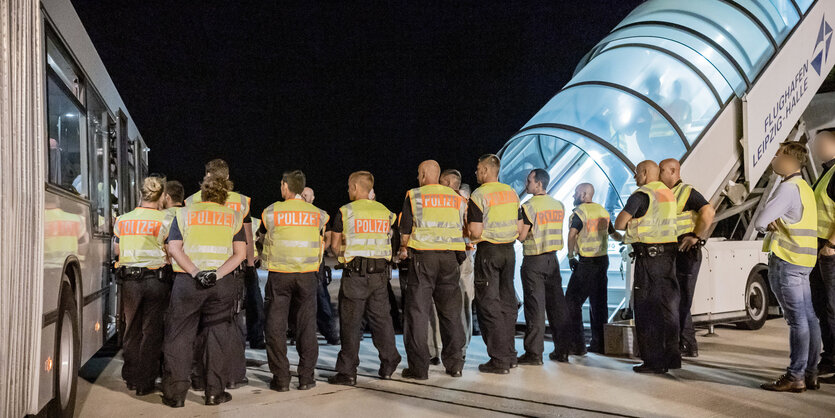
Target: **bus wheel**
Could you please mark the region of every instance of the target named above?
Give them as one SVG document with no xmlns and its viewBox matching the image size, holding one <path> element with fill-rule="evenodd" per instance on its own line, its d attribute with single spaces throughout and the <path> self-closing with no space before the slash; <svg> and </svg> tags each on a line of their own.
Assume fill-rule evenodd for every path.
<svg viewBox="0 0 835 418">
<path fill-rule="evenodd" d="M 768 316 L 769 298 L 769 291 L 765 283 L 765 279 L 762 272 L 757 271 L 752 273 L 748 280 L 745 292 L 745 306 L 748 319 L 744 321 L 737 323 L 737 327 L 741 329 L 752 330 L 757 330 L 762 328 Z"/>
<path fill-rule="evenodd" d="M 56 328 L 55 365 L 54 397 L 53 402 L 55 416 L 66 417 L 72 417 L 75 409 L 80 356 L 80 341 L 77 306 L 73 292 L 69 284 L 65 281 L 62 285 L 60 295 L 60 303 Z"/>
</svg>

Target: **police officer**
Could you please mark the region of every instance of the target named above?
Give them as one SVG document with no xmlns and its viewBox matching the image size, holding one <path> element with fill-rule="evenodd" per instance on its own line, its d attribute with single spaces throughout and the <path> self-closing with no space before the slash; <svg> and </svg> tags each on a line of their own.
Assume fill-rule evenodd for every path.
<svg viewBox="0 0 835 418">
<path fill-rule="evenodd" d="M 164 209 L 173 216 L 176 216 L 177 208 L 184 207 L 184 189 L 181 183 L 175 180 L 167 180 L 165 184 L 164 194 L 162 200 L 162 209 Z"/>
<path fill-rule="evenodd" d="M 679 350 L 679 291 L 675 268 L 675 258 L 677 250 L 676 203 L 674 195 L 659 179 L 660 169 L 655 162 L 647 160 L 639 163 L 636 169 L 635 179 L 638 189 L 630 196 L 615 222 L 616 230 L 625 230 L 624 242 L 632 245 L 634 257 L 634 280 L 633 293 L 637 339 L 643 364 L 633 367 L 634 372 L 662 374 L 681 367 L 681 354 Z"/>
<path fill-rule="evenodd" d="M 317 274 L 319 285 L 317 289 L 317 328 L 329 345 L 334 345 L 339 344 L 339 333 L 334 316 L 334 309 L 331 302 L 331 297 L 328 290 L 329 280 L 326 274 L 326 268 L 325 263 L 321 263 L 320 268 Z M 306 186 L 301 196 L 308 203 L 313 204 L 315 197 L 314 189 Z M 320 256 L 324 257 L 324 251 L 330 244 L 331 235 L 326 229 L 324 237 L 324 244 Z"/>
<path fill-rule="evenodd" d="M 326 212 L 304 201 L 301 196 L 306 180 L 303 171 L 295 170 L 284 173 L 281 183 L 283 201 L 275 202 L 263 211 L 262 224 L 267 230 L 267 239 L 270 243 L 267 267 L 269 271 L 266 293 L 266 332 L 268 364 L 273 376 L 269 388 L 281 392 L 288 391 L 291 376 L 287 356 L 287 329 L 291 304 L 297 307 L 295 314 L 296 347 L 299 357 L 298 373 L 299 379 L 298 390 L 307 390 L 315 387 L 314 370 L 318 356 L 318 345 L 316 335 L 316 295 L 318 283 L 317 273 L 321 262 L 320 253 L 324 228 L 329 218 Z"/>
<path fill-rule="evenodd" d="M 810 282 L 813 307 L 819 320 L 823 350 L 817 372 L 821 375 L 835 373 L 835 221 L 835 183 L 831 180 L 835 172 L 835 127 L 818 131 L 813 144 L 816 159 L 823 162 L 823 171 L 813 187 L 817 206 L 817 239 L 819 252 L 816 264 L 810 275 Z M 835 376 L 818 379 L 823 383 L 835 383 Z"/>
<path fill-rule="evenodd" d="M 522 220 L 519 224 L 519 240 L 523 245 L 523 260 L 521 269 L 526 327 L 524 342 L 525 353 L 518 358 L 518 364 L 527 365 L 542 365 L 543 361 L 545 321 L 546 313 L 554 341 L 554 351 L 548 356 L 553 360 L 560 362 L 568 362 L 568 349 L 566 344 L 567 314 L 559 266 L 556 253 L 563 248 L 563 231 L 564 209 L 563 204 L 546 193 L 550 178 L 549 174 L 544 169 L 534 169 L 528 175 L 526 181 L 526 193 L 534 195 L 521 206 L 520 213 Z"/>
<path fill-rule="evenodd" d="M 679 284 L 680 294 L 680 307 L 679 311 L 680 329 L 680 350 L 683 357 L 698 357 L 698 348 L 690 310 L 692 305 L 693 297 L 702 259 L 701 244 L 707 237 L 709 228 L 713 221 L 715 213 L 714 209 L 701 194 L 690 185 L 682 182 L 680 174 L 680 164 L 678 160 L 672 158 L 661 161 L 660 166 L 661 173 L 660 178 L 673 193 L 676 198 L 677 210 L 677 231 L 679 248 L 676 257 L 676 273 Z"/>
<path fill-rule="evenodd" d="M 519 199 L 516 193 L 510 186 L 498 182 L 498 175 L 500 164 L 499 158 L 491 153 L 479 158 L 476 175 L 481 186 L 473 192 L 468 208 L 467 216 L 470 239 L 478 244 L 475 259 L 475 289 L 478 318 L 490 361 L 479 366 L 480 372 L 503 374 L 508 374 L 509 368 L 516 367 L 517 361 L 514 339 L 517 314 L 517 301 L 514 287 L 515 265 L 515 253 L 513 245 L 518 236 Z"/>
<path fill-rule="evenodd" d="M 441 356 L 447 375 L 460 378 L 463 365 L 464 332 L 461 320 L 462 303 L 459 284 L 460 277 L 459 264 L 464 255 L 465 245 L 463 236 L 465 205 L 465 200 L 450 188 L 439 184 L 440 167 L 436 161 L 428 160 L 421 163 L 418 169 L 418 179 L 420 186 L 407 192 L 400 221 L 401 245 L 398 258 L 410 260 L 406 291 L 405 312 L 405 333 L 404 337 L 408 366 L 402 373 L 404 378 L 427 380 L 430 356 L 427 345 L 427 332 L 434 302 L 438 314 L 443 346 Z"/>
<path fill-rule="evenodd" d="M 363 315 L 367 315 L 374 344 L 379 353 L 380 367 L 378 374 L 382 379 L 390 379 L 401 359 L 395 344 L 394 329 L 390 312 L 387 285 L 389 278 L 389 263 L 392 257 L 391 238 L 395 215 L 380 203 L 367 199 L 374 184 L 374 176 L 368 171 L 359 171 L 351 174 L 348 181 L 348 193 L 352 202 L 341 207 L 334 219 L 331 239 L 333 252 L 338 255 L 338 261 L 346 265 L 340 285 L 339 298 L 339 314 L 342 333 L 342 348 L 339 353 L 336 364 L 337 374 L 328 379 L 329 383 L 353 386 L 356 382 L 356 373 L 359 362 L 359 348 Z M 345 246 L 340 245 L 345 235 Z"/>
<path fill-rule="evenodd" d="M 568 312 L 568 346 L 571 354 L 583 355 L 588 351 L 599 353 L 604 353 L 604 325 L 608 319 L 608 307 L 607 292 L 608 278 L 607 273 L 609 264 L 607 235 L 618 242 L 623 238 L 613 227 L 608 211 L 602 206 L 593 202 L 594 188 L 590 183 L 582 183 L 576 187 L 574 197 L 574 210 L 569 220 L 568 250 L 567 255 L 572 271 L 566 292 L 566 297 Z M 591 340 L 587 351 L 585 343 L 582 316 L 582 304 L 589 298 L 590 310 Z M 579 253 L 579 260 L 574 258 Z"/>
<path fill-rule="evenodd" d="M 163 403 L 172 407 L 182 407 L 190 384 L 189 377 L 194 360 L 195 340 L 198 330 L 198 325 L 202 325 L 206 338 L 205 351 L 202 357 L 205 369 L 205 404 L 216 405 L 231 400 L 231 395 L 224 391 L 228 375 L 225 371 L 227 355 L 236 343 L 226 337 L 238 332 L 233 323 L 232 313 L 237 293 L 233 273 L 246 257 L 246 241 L 240 214 L 224 205 L 231 185 L 225 177 L 215 177 L 209 173 L 201 184 L 201 202 L 191 204 L 179 210 L 172 223 L 168 241 L 170 254 L 176 262 L 175 269 L 177 273 L 174 283 L 165 328 L 164 352 L 165 360 L 163 386 Z"/>
<path fill-rule="evenodd" d="M 129 388 L 135 388 L 137 396 L 147 395 L 155 391 L 155 380 L 160 369 L 163 337 L 164 314 L 169 302 L 169 286 L 164 282 L 163 271 L 166 261 L 166 254 L 164 244 L 173 217 L 167 216 L 167 212 L 160 210 L 165 180 L 157 177 L 148 177 L 143 182 L 140 207 L 117 218 L 114 227 L 114 251 L 119 257 L 120 266 L 118 273 L 121 283 L 121 299 L 125 324 L 123 339 L 123 361 L 122 374 Z"/>
<path fill-rule="evenodd" d="M 258 281 L 257 272 L 254 266 L 254 246 L 251 219 L 249 215 L 250 209 L 250 197 L 234 192 L 230 189 L 227 196 L 226 206 L 239 214 L 243 221 L 243 230 L 247 240 L 247 256 L 245 268 L 236 270 L 235 279 L 238 285 L 238 301 L 235 307 L 235 321 L 240 332 L 227 336 L 238 342 L 229 353 L 227 368 L 229 375 L 227 381 L 229 389 L 235 389 L 248 384 L 248 379 L 246 375 L 246 360 L 245 347 L 247 338 L 252 348 L 264 348 L 263 329 L 263 299 Z M 215 177 L 229 179 L 229 166 L 223 159 L 215 159 L 208 162 L 205 167 L 206 174 Z M 244 294 L 244 288 L 248 296 L 246 298 L 247 307 L 246 317 L 253 317 L 244 325 L 245 316 L 240 314 L 240 304 Z M 195 389 L 199 390 L 203 380 L 198 361 L 195 379 Z M 200 191 L 186 199 L 187 205 L 203 201 Z M 204 343 L 201 337 L 198 341 L 198 346 Z M 203 350 L 198 347 L 198 355 Z M 233 187 L 231 180 L 228 186 Z"/>
</svg>

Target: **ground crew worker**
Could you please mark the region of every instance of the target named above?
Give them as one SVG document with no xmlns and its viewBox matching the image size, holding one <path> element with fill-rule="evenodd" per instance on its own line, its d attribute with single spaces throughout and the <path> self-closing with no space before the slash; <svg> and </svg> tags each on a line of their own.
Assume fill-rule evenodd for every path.
<svg viewBox="0 0 835 418">
<path fill-rule="evenodd" d="M 675 273 L 675 255 L 677 251 L 676 204 L 674 194 L 659 180 L 660 170 L 655 162 L 647 160 L 639 163 L 636 169 L 635 180 L 638 188 L 630 197 L 615 222 L 615 230 L 625 230 L 624 242 L 632 245 L 634 260 L 634 280 L 633 291 L 636 333 L 643 364 L 633 367 L 634 372 L 662 374 L 681 367 L 681 355 L 679 349 L 679 294 L 678 283 Z"/>
<path fill-rule="evenodd" d="M 226 205 L 240 215 L 243 221 L 243 230 L 247 239 L 247 256 L 245 268 L 236 270 L 235 280 L 238 284 L 238 293 L 239 297 L 235 310 L 235 321 L 239 330 L 238 334 L 229 334 L 229 338 L 237 339 L 241 346 L 233 345 L 228 357 L 227 371 L 229 371 L 228 388 L 234 389 L 247 385 L 245 347 L 248 339 L 252 348 L 265 348 L 263 333 L 263 300 L 254 264 L 254 247 L 252 226 L 249 214 L 250 210 L 250 197 L 228 190 Z M 229 166 L 223 159 L 215 159 L 208 162 L 205 167 L 206 174 L 222 178 L 229 179 Z M 202 201 L 201 192 L 197 192 L 185 200 L 187 205 Z M 245 291 L 248 295 L 246 299 L 247 308 L 246 317 L 240 314 L 241 302 Z M 200 367 L 196 369 L 195 388 L 199 390 L 202 382 Z M 244 322 L 250 315 L 252 320 Z M 198 346 L 198 353 L 203 351 Z M 233 187 L 231 180 L 228 186 Z M 198 345 L 203 341 L 198 340 Z"/>
<path fill-rule="evenodd" d="M 521 220 L 518 225 L 519 235 L 518 239 L 523 245 L 523 258 L 521 273 L 524 296 L 524 310 L 526 326 L 524 341 L 524 354 L 518 357 L 518 364 L 527 365 L 542 365 L 543 361 L 545 321 L 546 313 L 554 342 L 554 349 L 548 358 L 560 362 L 568 362 L 567 315 L 565 297 L 563 291 L 559 263 L 555 253 L 563 248 L 563 231 L 564 209 L 563 204 L 546 193 L 550 178 L 549 174 L 544 169 L 534 169 L 528 175 L 526 181 L 526 193 L 534 195 L 522 205 L 520 210 Z"/>
<path fill-rule="evenodd" d="M 835 220 L 835 181 L 831 180 L 835 172 L 835 127 L 817 132 L 813 146 L 816 157 L 819 161 L 823 161 L 823 171 L 813 187 L 817 205 L 817 228 L 818 248 L 819 252 L 817 262 L 810 275 L 810 283 L 813 306 L 820 325 L 823 350 L 818 368 L 819 375 L 835 373 Z M 820 383 L 835 383 L 835 376 L 819 378 Z"/>
<path fill-rule="evenodd" d="M 464 255 L 465 246 L 463 234 L 465 205 L 465 200 L 450 188 L 439 184 L 440 167 L 436 161 L 428 160 L 421 163 L 418 169 L 419 187 L 408 191 L 405 198 L 399 226 L 401 235 L 400 260 L 409 260 L 409 271 L 406 290 L 404 339 L 408 363 L 408 367 L 401 372 L 404 378 L 427 380 L 430 356 L 427 345 L 427 335 L 433 300 L 438 314 L 443 346 L 441 358 L 447 374 L 460 378 L 463 365 L 464 332 L 461 320 L 461 299 L 459 257 Z"/>
<path fill-rule="evenodd" d="M 168 241 L 170 255 L 176 262 L 175 269 L 177 273 L 173 287 L 165 327 L 164 354 L 163 403 L 172 407 L 182 407 L 190 385 L 189 379 L 194 359 L 195 340 L 200 324 L 206 337 L 205 351 L 201 359 L 205 368 L 205 404 L 216 405 L 231 400 L 231 395 L 225 391 L 228 375 L 225 370 L 227 354 L 237 343 L 226 336 L 238 333 L 233 322 L 232 313 L 237 293 L 233 273 L 246 258 L 246 237 L 242 229 L 242 220 L 240 214 L 225 206 L 231 184 L 225 177 L 214 177 L 209 173 L 201 184 L 201 202 L 191 204 L 179 210 L 172 223 Z"/>
<path fill-rule="evenodd" d="M 774 381 L 762 384 L 761 388 L 772 391 L 785 392 L 800 392 L 818 389 L 817 368 L 821 347 L 821 334 L 818 319 L 814 313 L 809 277 L 817 259 L 817 210 L 814 192 L 801 175 L 801 169 L 806 162 L 807 150 L 803 144 L 788 141 L 781 144 L 771 164 L 773 171 L 783 179 L 754 221 L 755 228 L 760 232 L 767 232 L 762 251 L 770 251 L 768 275 L 771 289 L 783 311 L 783 315 L 789 326 L 790 346 L 790 363 L 787 372 Z"/>
<path fill-rule="evenodd" d="M 701 247 L 704 240 L 708 238 L 708 231 L 713 221 L 715 213 L 714 209 L 701 194 L 690 185 L 682 182 L 680 174 L 680 164 L 678 160 L 672 158 L 661 161 L 660 166 L 661 173 L 660 178 L 673 193 L 676 198 L 677 208 L 677 231 L 679 248 L 676 254 L 676 273 L 679 284 L 680 298 L 679 320 L 680 324 L 680 338 L 679 347 L 683 357 L 698 357 L 698 348 L 690 310 L 692 305 L 693 298 L 702 258 Z"/>
<path fill-rule="evenodd" d="M 169 302 L 170 286 L 164 281 L 163 268 L 166 264 L 165 240 L 173 217 L 160 209 L 165 180 L 157 177 L 148 177 L 143 182 L 139 207 L 117 218 L 114 224 L 114 253 L 119 256 L 118 276 L 121 282 L 121 299 L 125 324 L 123 339 L 123 359 L 122 375 L 129 387 L 135 388 L 138 397 L 155 392 L 155 381 L 160 370 L 164 327 L 164 315 Z"/>
<path fill-rule="evenodd" d="M 588 351 L 604 354 L 604 325 L 608 319 L 608 270 L 609 264 L 607 236 L 617 241 L 621 241 L 622 237 L 614 228 L 608 211 L 602 206 L 593 202 L 594 186 L 588 183 L 582 183 L 576 187 L 574 195 L 574 210 L 569 219 L 569 228 L 567 257 L 572 268 L 572 273 L 565 293 L 568 312 L 568 340 L 567 345 L 571 354 L 583 355 Z M 582 315 L 582 305 L 588 298 L 590 307 L 591 340 L 587 350 L 585 343 Z M 579 260 L 574 258 L 579 253 Z"/>
<path fill-rule="evenodd" d="M 298 374 L 299 378 L 298 390 L 307 390 L 315 387 L 314 371 L 318 356 L 318 345 L 316 335 L 316 294 L 323 232 L 329 218 L 326 212 L 304 201 L 301 196 L 306 180 L 303 171 L 296 170 L 283 173 L 281 184 L 282 201 L 275 202 L 263 211 L 262 224 L 267 230 L 267 239 L 270 243 L 267 261 L 268 277 L 266 293 L 266 326 L 267 354 L 270 371 L 274 374 L 269 388 L 281 392 L 288 391 L 291 378 L 287 356 L 287 329 L 291 303 L 298 308 L 295 313 L 296 348 L 299 356 Z"/>
<path fill-rule="evenodd" d="M 331 247 L 339 262 L 345 264 L 339 292 L 339 311 L 342 347 L 337 357 L 336 368 L 337 374 L 328 379 L 328 383 L 355 386 L 359 360 L 359 348 L 363 316 L 367 315 L 373 342 L 379 353 L 380 363 L 378 374 L 382 379 L 390 379 L 401 359 L 395 344 L 395 337 L 388 296 L 389 266 L 392 256 L 391 238 L 395 215 L 380 203 L 367 199 L 374 184 L 374 176 L 368 171 L 359 171 L 351 174 L 348 181 L 348 193 L 352 202 L 341 207 L 334 218 L 331 242 Z M 345 246 L 340 245 L 345 235 Z"/>
<path fill-rule="evenodd" d="M 515 253 L 513 245 L 518 236 L 519 199 L 516 193 L 510 186 L 498 182 L 498 175 L 500 164 L 499 158 L 491 153 L 479 158 L 476 175 L 481 186 L 473 192 L 467 211 L 469 238 L 478 245 L 475 257 L 475 275 L 474 279 L 478 318 L 490 361 L 479 366 L 480 372 L 507 374 L 511 368 L 516 366 L 517 360 L 514 339 L 518 306 L 514 287 L 515 267 Z"/>
</svg>

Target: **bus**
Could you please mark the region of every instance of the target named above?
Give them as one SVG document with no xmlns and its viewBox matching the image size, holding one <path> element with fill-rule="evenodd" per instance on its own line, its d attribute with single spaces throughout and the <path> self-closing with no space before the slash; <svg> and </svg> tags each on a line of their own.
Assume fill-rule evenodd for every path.
<svg viewBox="0 0 835 418">
<path fill-rule="evenodd" d="M 112 265 L 112 224 L 117 216 L 137 206 L 141 179 L 148 175 L 148 149 L 69 0 L 8 0 L 0 10 L 0 39 L 3 43 L 0 73 L 0 131 L 3 135 L 0 150 L 0 170 L 2 190 L 0 238 L 2 242 L 0 309 L 0 351 L 0 416 L 42 415 L 71 417 L 74 411 L 79 368 L 116 334 L 119 307 Z"/>
</svg>

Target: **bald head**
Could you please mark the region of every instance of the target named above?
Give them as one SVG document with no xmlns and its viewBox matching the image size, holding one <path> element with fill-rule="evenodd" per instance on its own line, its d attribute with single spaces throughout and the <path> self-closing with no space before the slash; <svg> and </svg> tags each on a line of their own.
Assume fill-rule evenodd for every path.
<svg viewBox="0 0 835 418">
<path fill-rule="evenodd" d="M 594 194 L 595 191 L 593 185 L 589 183 L 581 183 L 575 188 L 574 201 L 575 206 L 585 203 L 592 203 Z"/>
<path fill-rule="evenodd" d="M 434 160 L 426 160 L 419 165 L 418 170 L 418 179 L 421 186 L 429 184 L 438 184 L 441 170 L 440 169 L 440 165 Z"/>
<path fill-rule="evenodd" d="M 643 186 L 651 182 L 659 181 L 660 177 L 660 168 L 656 162 L 649 160 L 645 160 L 637 165 L 635 177 L 636 183 L 639 187 Z"/>
<path fill-rule="evenodd" d="M 678 160 L 673 158 L 662 160 L 659 165 L 660 171 L 660 180 L 665 183 L 668 188 L 672 188 L 679 181 L 681 177 L 680 170 L 680 164 Z"/>
<path fill-rule="evenodd" d="M 305 202 L 310 203 L 312 204 L 315 198 L 315 195 L 313 189 L 309 187 L 305 187 L 302 192 L 301 195 Z"/>
</svg>

